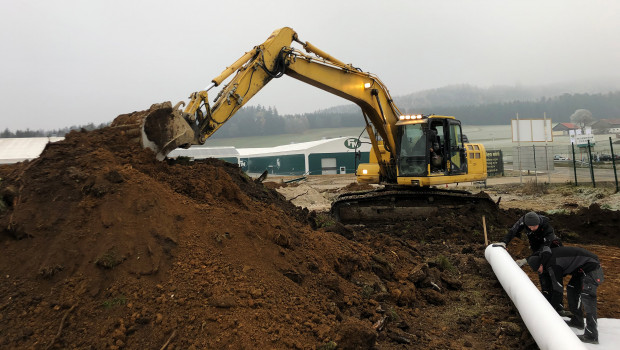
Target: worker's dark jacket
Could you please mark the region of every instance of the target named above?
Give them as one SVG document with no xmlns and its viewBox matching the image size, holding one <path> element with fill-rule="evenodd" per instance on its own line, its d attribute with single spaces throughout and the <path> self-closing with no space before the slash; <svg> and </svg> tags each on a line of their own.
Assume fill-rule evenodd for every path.
<svg viewBox="0 0 620 350">
<path fill-rule="evenodd" d="M 561 303 L 563 296 L 563 277 L 569 274 L 581 278 L 588 275 L 592 278 L 584 283 L 592 283 L 597 285 L 603 282 L 603 275 L 597 255 L 579 247 L 559 247 L 551 249 L 545 245 L 540 254 L 540 263 L 543 267 L 544 271 L 548 272 L 554 292 L 550 302 L 555 307 Z M 586 286 L 586 290 L 594 288 L 594 297 L 596 296 L 595 291 L 595 287 Z M 572 303 L 569 297 L 569 306 Z"/>
<path fill-rule="evenodd" d="M 529 241 L 530 247 L 534 253 L 538 252 L 545 246 L 553 248 L 562 245 L 560 239 L 556 236 L 548 218 L 539 214 L 540 223 L 536 231 L 531 231 L 528 226 L 524 222 L 524 216 L 520 218 L 512 227 L 502 241 L 507 245 L 515 236 L 521 238 L 521 231 L 524 231 Z"/>
<path fill-rule="evenodd" d="M 544 247 L 540 255 L 542 264 L 544 269 L 551 269 L 554 273 L 555 277 L 559 280 L 564 276 L 571 274 L 571 275 L 580 270 L 585 273 L 588 273 L 597 269 L 600 265 L 597 255 L 582 248 L 576 247 L 559 247 L 551 249 L 547 247 Z"/>
</svg>

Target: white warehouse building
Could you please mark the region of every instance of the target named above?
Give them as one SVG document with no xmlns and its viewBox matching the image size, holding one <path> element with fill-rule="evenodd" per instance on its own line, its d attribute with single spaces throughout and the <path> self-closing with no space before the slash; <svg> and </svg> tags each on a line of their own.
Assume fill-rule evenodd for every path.
<svg viewBox="0 0 620 350">
<path fill-rule="evenodd" d="M 252 148 L 217 147 L 194 146 L 188 149 L 177 149 L 168 154 L 169 158 L 185 157 L 197 161 L 208 158 L 216 158 L 237 164 L 246 172 L 252 174 L 260 174 L 266 170 L 273 175 L 309 175 L 332 174 L 347 174 L 354 173 L 358 164 L 368 162 L 371 147 L 370 140 L 366 138 L 346 137 L 333 138 L 271 147 Z M 0 138 L 0 164 L 9 164 L 37 158 L 49 142 L 63 141 L 64 137 L 37 137 L 33 138 Z"/>
</svg>

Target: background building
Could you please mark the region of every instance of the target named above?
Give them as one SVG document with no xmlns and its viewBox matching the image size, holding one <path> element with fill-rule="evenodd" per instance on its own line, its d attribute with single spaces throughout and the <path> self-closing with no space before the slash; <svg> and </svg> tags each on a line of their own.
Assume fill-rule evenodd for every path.
<svg viewBox="0 0 620 350">
<path fill-rule="evenodd" d="M 554 126 L 552 130 L 554 135 L 569 135 L 569 131 L 572 130 L 576 130 L 580 128 L 575 124 L 573 123 L 559 123 L 555 126 Z"/>
<path fill-rule="evenodd" d="M 592 124 L 592 129 L 594 133 L 599 134 L 620 134 L 620 119 L 602 119 Z"/>
<path fill-rule="evenodd" d="M 177 149 L 169 154 L 169 158 L 187 157 L 197 161 L 207 158 L 216 158 L 239 164 L 243 171 L 249 174 L 261 174 L 266 170 L 273 175 L 310 175 L 355 173 L 358 164 L 368 162 L 371 145 L 369 139 L 350 137 L 335 138 L 263 148 L 242 148 L 226 147 L 214 148 L 199 146 L 194 146 L 189 149 Z"/>
<path fill-rule="evenodd" d="M 59 141 L 64 139 L 64 137 L 35 137 L 31 138 L 0 138 L 0 164 L 9 164 L 37 158 L 45 148 L 48 143 Z"/>
</svg>

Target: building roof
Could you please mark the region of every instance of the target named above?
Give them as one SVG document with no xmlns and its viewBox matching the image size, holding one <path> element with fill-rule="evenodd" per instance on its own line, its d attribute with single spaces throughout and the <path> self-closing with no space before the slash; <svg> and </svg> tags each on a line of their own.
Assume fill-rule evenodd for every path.
<svg viewBox="0 0 620 350">
<path fill-rule="evenodd" d="M 553 129 L 554 131 L 567 130 L 574 130 L 579 128 L 576 124 L 572 123 L 558 123 Z"/>
<path fill-rule="evenodd" d="M 300 153 L 330 153 L 353 152 L 354 150 L 346 147 L 345 142 L 350 139 L 356 139 L 356 137 L 339 137 L 313 141 L 289 144 L 271 147 L 251 148 L 218 147 L 193 146 L 188 149 L 177 149 L 171 152 L 167 157 L 174 158 L 180 156 L 191 157 L 196 159 L 207 158 L 246 157 L 280 155 Z M 366 138 L 361 138 L 362 142 L 359 149 L 363 152 L 370 152 L 370 140 Z"/>
<path fill-rule="evenodd" d="M 213 147 L 197 146 L 193 146 L 188 149 L 179 148 L 172 151 L 168 154 L 168 158 L 176 158 L 180 156 L 196 158 L 200 159 L 203 158 L 218 158 L 235 157 L 239 156 L 239 153 L 235 147 Z"/>
<path fill-rule="evenodd" d="M 337 137 L 339 138 L 334 138 L 298 143 L 262 148 L 242 148 L 238 149 L 240 156 L 243 157 L 261 155 L 270 155 L 294 153 L 312 153 L 312 151 L 323 153 L 331 152 L 336 153 L 345 150 L 353 152 L 351 149 L 347 149 L 344 145 L 345 141 L 357 137 Z M 370 150 L 369 139 L 361 139 L 362 143 L 360 149 L 363 152 L 367 152 Z"/>
<path fill-rule="evenodd" d="M 38 157 L 48 143 L 63 140 L 65 137 L 34 137 L 32 138 L 0 138 L 0 164 L 5 164 L 16 163 L 21 161 L 34 159 Z"/>
<path fill-rule="evenodd" d="M 602 119 L 597 121 L 592 125 L 594 128 L 599 127 L 616 127 L 620 126 L 620 119 Z"/>
<path fill-rule="evenodd" d="M 354 139 L 357 137 L 340 137 L 276 146 L 275 147 L 255 148 L 215 147 L 193 146 L 188 149 L 177 149 L 172 151 L 168 156 L 174 158 L 181 156 L 190 157 L 199 159 L 204 158 L 213 158 L 244 157 L 262 155 L 272 155 L 296 153 L 328 153 L 353 152 L 354 150 L 346 147 L 345 142 L 349 139 Z M 37 158 L 49 142 L 54 142 L 65 139 L 62 137 L 36 137 L 34 138 L 0 138 L 0 164 L 8 164 Z M 366 152 L 370 152 L 370 140 L 363 138 L 359 150 Z"/>
<path fill-rule="evenodd" d="M 614 125 L 619 125 L 620 127 L 620 119 L 604 119 L 607 121 L 611 124 Z"/>
</svg>

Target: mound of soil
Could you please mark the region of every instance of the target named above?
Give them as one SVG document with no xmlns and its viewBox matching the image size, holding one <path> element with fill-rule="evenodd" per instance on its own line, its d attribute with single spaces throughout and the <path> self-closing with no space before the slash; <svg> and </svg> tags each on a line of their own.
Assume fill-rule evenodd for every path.
<svg viewBox="0 0 620 350">
<path fill-rule="evenodd" d="M 216 160 L 184 166 L 155 161 L 153 152 L 143 149 L 119 129 L 107 128 L 90 132 L 70 132 L 64 141 L 49 144 L 39 158 L 30 162 L 0 167 L 0 193 L 4 204 L 0 210 L 0 348 L 62 349 L 67 348 L 115 349 L 154 348 L 181 349 L 257 348 L 284 349 L 401 349 L 408 346 L 418 348 L 531 348 L 534 343 L 483 257 L 482 215 L 486 216 L 490 239 L 499 239 L 520 213 L 482 212 L 474 207 L 443 211 L 435 218 L 420 217 L 377 227 L 339 225 L 291 204 L 275 191 L 245 176 L 237 166 Z"/>
<path fill-rule="evenodd" d="M 144 150 L 116 129 L 109 128 L 92 132 L 72 132 L 61 142 L 50 144 L 37 160 L 2 168 L 2 185 L 12 196 L 4 195 L 8 206 L 0 218 L 2 253 L 0 259 L 1 283 L 0 346 L 12 348 L 46 347 L 159 348 L 174 334 L 176 348 L 211 348 L 256 346 L 262 347 L 304 348 L 339 339 L 340 330 L 351 316 L 344 314 L 338 306 L 362 303 L 356 296 L 354 285 L 340 276 L 337 269 L 352 270 L 370 263 L 369 250 L 335 235 L 313 230 L 307 220 L 307 213 L 287 202 L 281 196 L 246 177 L 236 166 L 217 161 L 189 166 L 172 166 L 154 160 L 152 152 Z M 354 262 L 340 263 L 339 258 L 355 256 Z M 366 321 L 368 332 L 372 333 L 370 321 Z"/>
</svg>

